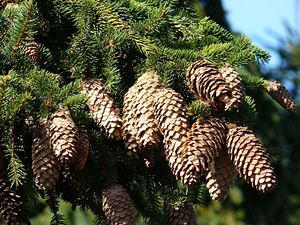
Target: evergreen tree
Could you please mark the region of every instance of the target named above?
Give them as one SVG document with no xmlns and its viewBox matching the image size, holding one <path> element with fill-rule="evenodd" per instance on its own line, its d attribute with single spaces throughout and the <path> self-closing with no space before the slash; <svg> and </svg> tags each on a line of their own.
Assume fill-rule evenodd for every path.
<svg viewBox="0 0 300 225">
<path fill-rule="evenodd" d="M 270 160 L 269 154 L 250 128 L 255 123 L 257 112 L 254 101 L 248 94 L 254 89 L 268 92 L 269 82 L 260 77 L 237 72 L 250 63 L 269 61 L 269 54 L 257 47 L 245 36 L 232 34 L 208 18 L 200 19 L 191 1 L 171 0 L 164 1 L 152 0 L 139 1 L 55 0 L 29 0 L 10 2 L 1 0 L 0 29 L 0 73 L 0 123 L 1 143 L 0 166 L 1 171 L 0 216 L 7 224 L 28 223 L 29 209 L 41 196 L 54 214 L 50 224 L 65 224 L 65 219 L 58 212 L 58 198 L 71 203 L 74 208 L 79 207 L 91 210 L 96 217 L 96 224 L 135 224 L 135 218 L 141 215 L 146 224 L 196 224 L 192 204 L 199 204 L 205 196 L 206 189 L 204 183 L 208 182 L 207 186 L 213 199 L 223 199 L 234 181 L 233 174 L 237 173 L 256 189 L 264 192 L 272 190 L 277 182 Z M 276 94 L 276 100 L 284 102 L 283 97 L 293 101 L 286 92 L 281 94 L 272 89 L 272 95 Z M 219 172 L 224 166 L 228 167 L 228 174 Z M 11 205 L 17 209 L 17 213 L 10 212 Z M 227 161 L 225 165 L 221 164 L 222 158 Z"/>
</svg>

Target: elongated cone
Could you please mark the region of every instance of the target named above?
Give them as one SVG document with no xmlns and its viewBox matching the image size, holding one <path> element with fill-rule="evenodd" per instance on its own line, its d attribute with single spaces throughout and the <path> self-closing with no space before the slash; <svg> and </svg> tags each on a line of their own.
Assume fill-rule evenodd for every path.
<svg viewBox="0 0 300 225">
<path fill-rule="evenodd" d="M 84 168 L 85 167 L 89 152 L 89 148 L 90 144 L 89 143 L 89 139 L 87 131 L 82 129 L 79 129 L 79 145 L 77 154 L 74 161 L 74 165 L 76 170 L 78 171 L 82 171 Z"/>
<path fill-rule="evenodd" d="M 83 81 L 82 89 L 82 93 L 84 93 L 88 95 L 87 105 L 93 119 L 96 123 L 108 136 L 108 137 L 113 138 L 119 140 L 122 138 L 122 121 L 117 110 L 115 108 L 113 99 L 105 92 L 103 85 L 100 79 L 87 79 Z"/>
<path fill-rule="evenodd" d="M 153 105 L 154 95 L 160 91 L 164 87 L 159 80 L 158 76 L 155 72 L 151 71 L 143 74 L 137 81 L 134 86 L 131 87 L 126 94 L 124 100 L 124 117 L 123 115 L 124 123 L 124 132 L 125 140 L 127 143 L 128 148 L 134 149 L 136 145 L 143 149 L 147 149 L 154 150 L 159 149 L 161 144 L 162 140 L 161 134 L 158 128 L 156 119 L 155 118 Z M 132 138 L 136 141 L 131 141 Z"/>
<path fill-rule="evenodd" d="M 230 101 L 231 97 L 231 91 L 229 86 L 219 72 L 216 66 L 211 63 L 207 61 L 197 61 L 193 63 L 187 70 L 187 78 L 189 87 L 192 92 L 198 97 L 200 101 L 208 103 L 213 109 L 221 111 L 224 110 L 225 105 Z"/>
<path fill-rule="evenodd" d="M 54 153 L 60 164 L 69 164 L 73 162 L 77 152 L 79 141 L 78 134 L 78 130 L 69 112 L 68 108 L 62 106 L 51 116 L 50 129 L 50 140 L 53 147 Z"/>
<path fill-rule="evenodd" d="M 134 213 L 134 207 L 131 199 L 129 195 L 124 188 L 120 185 L 115 185 L 108 188 L 103 191 L 103 210 L 105 214 L 107 222 L 110 225 L 133 225 L 135 224 Z"/>
<path fill-rule="evenodd" d="M 141 151 L 141 147 L 137 136 L 137 132 L 138 132 L 136 127 L 137 119 L 135 115 L 135 112 L 134 107 L 138 94 L 142 89 L 142 87 L 136 85 L 134 89 L 132 86 L 125 95 L 124 97 L 123 106 L 123 140 L 124 138 L 126 148 L 135 152 L 137 152 Z"/>
<path fill-rule="evenodd" d="M 283 83 L 282 85 L 279 81 L 272 81 L 268 83 L 267 88 L 268 92 L 273 99 L 277 101 L 280 105 L 288 111 L 292 112 L 296 112 L 296 105 L 295 101 L 290 95 L 288 92 L 288 90 L 284 87 Z"/>
<path fill-rule="evenodd" d="M 38 61 L 40 57 L 40 52 L 38 44 L 31 38 L 27 38 L 25 43 L 19 45 L 19 49 L 29 58 L 33 61 Z"/>
<path fill-rule="evenodd" d="M 205 120 L 199 119 L 193 124 L 191 129 L 188 135 L 188 138 L 184 145 L 184 150 L 183 157 L 184 159 L 181 172 L 180 173 L 180 178 L 184 184 L 191 185 L 195 185 L 199 183 L 201 176 L 208 172 L 209 168 L 210 169 L 215 157 L 218 157 L 220 153 L 223 149 L 225 145 L 226 135 L 226 127 L 219 119 L 215 118 L 210 118 L 209 120 Z"/>
<path fill-rule="evenodd" d="M 148 72 L 144 73 L 128 91 L 125 95 L 124 99 L 123 116 L 124 125 L 123 133 L 123 137 L 125 144 L 128 149 L 133 151 L 138 152 L 140 158 L 144 159 L 146 166 L 150 168 L 153 167 L 155 162 L 154 158 L 155 151 L 159 150 L 162 145 L 162 136 L 158 128 L 157 122 L 154 113 L 153 105 L 154 95 L 160 91 L 163 87 L 162 83 L 159 81 L 159 77 L 153 70 Z"/>
<path fill-rule="evenodd" d="M 255 188 L 260 191 L 265 192 L 271 191 L 277 184 L 277 180 L 275 175 L 274 170 L 269 160 L 269 157 L 266 150 L 260 142 L 255 136 L 252 131 L 245 127 L 239 127 L 229 126 L 229 130 L 227 135 L 227 139 L 226 143 L 229 155 L 231 160 L 235 166 L 240 176 L 253 186 Z"/>
<path fill-rule="evenodd" d="M 178 176 L 178 174 L 181 170 L 182 161 L 183 159 L 181 158 L 183 147 L 183 143 L 185 142 L 189 128 L 188 118 L 185 110 L 183 97 L 181 95 L 170 89 L 163 89 L 159 93 L 155 95 L 154 104 L 154 110 L 156 119 L 160 130 L 163 135 L 164 153 L 170 167 L 175 176 Z"/>
<path fill-rule="evenodd" d="M 24 221 L 24 217 L 22 207 L 23 209 L 23 202 L 21 197 L 16 191 L 11 188 L 9 183 L 4 172 L 5 171 L 1 171 L 0 180 L 0 216 L 3 221 L 7 224 L 11 225 L 15 225 L 19 224 Z"/>
<path fill-rule="evenodd" d="M 226 103 L 225 108 L 225 110 L 228 110 L 232 108 L 238 109 L 244 96 L 245 92 L 243 83 L 241 78 L 237 72 L 234 68 L 228 65 L 226 65 L 226 66 L 219 69 L 219 71 L 221 75 L 225 80 L 232 92 L 232 95 L 230 101 Z"/>
<path fill-rule="evenodd" d="M 42 190 L 45 191 L 54 188 L 58 180 L 59 175 L 58 166 L 52 147 L 50 140 L 49 131 L 49 124 L 47 120 L 44 120 L 39 123 L 34 133 L 34 138 L 32 148 L 32 167 L 36 185 Z"/>
<path fill-rule="evenodd" d="M 169 224 L 170 225 L 197 225 L 195 211 L 194 211 L 192 203 L 188 202 L 184 203 L 181 203 L 173 205 L 166 203 L 165 208 Z"/>
<path fill-rule="evenodd" d="M 213 165 L 210 170 L 206 177 L 207 185 L 206 185 L 208 189 L 210 195 L 213 200 L 223 200 L 228 194 L 236 179 L 236 171 L 234 166 L 231 161 L 225 148 L 221 151 L 221 152 L 219 156 L 214 159 L 213 164 Z"/>
</svg>

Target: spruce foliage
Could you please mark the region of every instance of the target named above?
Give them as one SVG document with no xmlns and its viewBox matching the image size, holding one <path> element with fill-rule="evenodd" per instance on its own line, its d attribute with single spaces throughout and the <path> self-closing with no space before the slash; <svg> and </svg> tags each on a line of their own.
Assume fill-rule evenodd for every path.
<svg viewBox="0 0 300 225">
<path fill-rule="evenodd" d="M 256 116 L 255 101 L 249 96 L 245 97 L 239 110 L 219 113 L 215 112 L 208 106 L 197 101 L 187 86 L 186 70 L 192 62 L 203 59 L 208 60 L 220 68 L 226 64 L 241 68 L 251 62 L 268 62 L 269 54 L 256 46 L 245 36 L 232 34 L 208 18 L 199 19 L 198 15 L 190 1 L 171 0 L 162 1 L 156 0 L 110 0 L 106 1 L 90 0 L 26 0 L 14 2 L 18 5 L 13 8 L 2 6 L 0 13 L 0 118 L 1 157 L 0 165 L 7 170 L 10 184 L 18 188 L 26 186 L 24 196 L 44 196 L 49 207 L 54 214 L 51 224 L 65 224 L 64 218 L 58 213 L 57 197 L 73 204 L 73 207 L 89 208 L 96 216 L 99 224 L 105 221 L 102 209 L 102 191 L 111 185 L 120 184 L 126 189 L 135 204 L 136 214 L 142 216 L 146 224 L 168 224 L 163 202 L 186 202 L 201 203 L 205 197 L 205 188 L 202 182 L 197 187 L 187 188 L 177 182 L 161 153 L 155 155 L 156 165 L 149 170 L 135 152 L 127 152 L 123 141 L 113 140 L 107 137 L 93 121 L 86 106 L 87 96 L 81 92 L 83 80 L 87 78 L 98 78 L 102 80 L 105 91 L 114 99 L 114 103 L 121 116 L 124 95 L 141 74 L 151 70 L 156 71 L 163 85 L 174 90 L 183 96 L 191 123 L 199 118 L 220 117 L 224 120 L 243 125 L 250 125 L 255 122 Z M 52 193 L 44 193 L 32 185 L 34 180 L 31 168 L 31 146 L 33 137 L 32 132 L 40 120 L 49 118 L 62 104 L 68 108 L 77 127 L 87 130 L 90 144 L 90 151 L 84 170 L 76 173 L 72 164 L 60 166 L 60 179 Z M 242 76 L 248 95 L 255 87 L 264 90 L 266 81 L 259 77 L 247 74 Z M 26 44 L 30 41 L 37 42 L 39 58 L 34 60 L 19 47 Z M 41 32 L 39 25 L 46 20 L 50 23 L 49 32 Z M 30 127 L 25 123 L 29 117 L 34 119 Z M 29 197 L 24 199 L 30 206 Z"/>
</svg>

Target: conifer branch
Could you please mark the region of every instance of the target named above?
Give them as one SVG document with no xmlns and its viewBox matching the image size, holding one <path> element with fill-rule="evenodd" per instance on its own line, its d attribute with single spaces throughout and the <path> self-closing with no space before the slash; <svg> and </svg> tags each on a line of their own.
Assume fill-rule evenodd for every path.
<svg viewBox="0 0 300 225">
<path fill-rule="evenodd" d="M 63 216 L 58 213 L 59 209 L 59 202 L 57 194 L 54 192 L 48 192 L 46 196 L 46 202 L 50 209 L 53 214 L 54 214 L 51 220 L 50 225 L 67 225 L 65 220 Z"/>
<path fill-rule="evenodd" d="M 19 145 L 15 142 L 15 138 L 13 132 L 13 128 L 10 128 L 8 135 L 9 135 L 9 143 L 7 143 L 5 153 L 7 158 L 9 158 L 8 171 L 8 176 L 11 183 L 11 186 L 15 186 L 17 187 L 23 184 L 26 177 L 25 167 L 23 163 L 20 159 L 17 154 L 17 152 L 24 152 L 24 151 L 23 147 L 19 143 Z"/>
<path fill-rule="evenodd" d="M 23 24 L 21 32 L 16 44 L 15 43 L 15 47 L 19 46 L 19 44 L 20 44 L 23 37 L 25 36 L 27 27 L 28 24 L 32 13 L 33 7 L 33 0 L 29 0 L 28 3 L 27 8 L 27 12 L 24 23 Z"/>
</svg>

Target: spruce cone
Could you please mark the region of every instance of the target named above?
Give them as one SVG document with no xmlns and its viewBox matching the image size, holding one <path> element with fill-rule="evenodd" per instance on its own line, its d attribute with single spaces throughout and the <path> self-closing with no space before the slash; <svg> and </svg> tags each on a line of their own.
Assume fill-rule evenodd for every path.
<svg viewBox="0 0 300 225">
<path fill-rule="evenodd" d="M 89 152 L 89 139 L 87 131 L 82 129 L 79 129 L 79 146 L 78 150 L 74 163 L 75 169 L 78 171 L 82 171 L 84 168 L 85 167 Z"/>
<path fill-rule="evenodd" d="M 163 142 L 164 143 L 165 155 L 171 169 L 175 176 L 178 176 L 178 172 L 180 172 L 182 163 L 182 158 L 181 158 L 183 147 L 183 143 L 185 142 L 189 128 L 188 118 L 185 110 L 183 98 L 181 95 L 170 89 L 163 89 L 161 92 L 155 95 L 154 104 L 154 110 L 156 119 L 158 123 L 159 128 L 164 137 Z"/>
<path fill-rule="evenodd" d="M 139 152 L 141 150 L 139 142 L 137 137 L 137 133 L 136 122 L 137 124 L 135 113 L 136 110 L 133 110 L 133 106 L 135 105 L 136 101 L 136 96 L 138 96 L 138 94 L 142 89 L 142 87 L 138 86 L 136 86 L 136 88 L 131 87 L 125 95 L 124 97 L 123 106 L 123 138 L 125 142 L 125 147 L 129 150 L 131 150 L 135 152 Z"/>
<path fill-rule="evenodd" d="M 54 153 L 50 142 L 49 131 L 49 126 L 48 121 L 45 120 L 41 122 L 35 131 L 35 137 L 33 141 L 32 150 L 32 167 L 36 185 L 42 190 L 45 191 L 53 188 L 56 184 L 58 180 L 59 174 L 58 167 Z"/>
<path fill-rule="evenodd" d="M 187 74 L 188 84 L 191 91 L 197 96 L 198 96 L 200 101 L 208 103 L 213 109 L 218 110 L 223 110 L 225 106 L 230 100 L 231 96 L 231 92 L 229 87 L 225 80 L 218 71 L 217 67 L 207 61 L 197 61 L 193 63 L 187 70 Z"/>
<path fill-rule="evenodd" d="M 229 102 L 226 103 L 225 110 L 227 110 L 231 108 L 235 108 L 238 109 L 240 105 L 245 92 L 241 77 L 238 74 L 234 69 L 234 68 L 230 66 L 226 66 L 222 68 L 219 71 L 221 75 L 225 80 L 232 92 L 232 96 Z"/>
<path fill-rule="evenodd" d="M 53 147 L 54 153 L 58 160 L 62 164 L 68 164 L 73 162 L 75 157 L 77 153 L 79 139 L 78 136 L 78 130 L 70 114 L 69 110 L 65 107 L 61 107 L 51 116 L 50 131 L 50 140 Z"/>
<path fill-rule="evenodd" d="M 165 208 L 169 224 L 170 225 L 197 225 L 195 211 L 194 211 L 192 203 L 188 202 L 184 202 L 186 203 L 180 203 L 172 206 L 171 204 L 167 203 L 166 202 Z"/>
<path fill-rule="evenodd" d="M 267 88 L 268 92 L 273 99 L 277 101 L 280 105 L 288 111 L 292 112 L 296 112 L 297 108 L 296 109 L 296 104 L 294 100 L 290 95 L 288 92 L 288 90 L 284 87 L 283 83 L 282 85 L 279 81 L 272 81 L 268 83 Z"/>
<path fill-rule="evenodd" d="M 206 185 L 208 189 L 210 195 L 213 200 L 223 200 L 228 194 L 230 189 L 233 185 L 235 181 L 236 177 L 236 171 L 234 166 L 230 160 L 228 154 L 225 150 L 221 151 L 220 156 L 215 158 L 213 162 L 213 165 L 210 171 L 207 175 L 206 177 L 207 185 Z"/>
<path fill-rule="evenodd" d="M 45 36 L 46 36 L 48 32 L 49 32 L 51 28 L 51 24 L 50 24 L 49 20 L 45 19 L 47 18 L 41 17 L 39 21 L 38 22 L 38 31 L 40 35 Z"/>
<path fill-rule="evenodd" d="M 40 57 L 40 53 L 38 44 L 31 38 L 27 38 L 25 44 L 21 44 L 19 45 L 19 49 L 29 58 L 33 61 L 38 61 Z"/>
<path fill-rule="evenodd" d="M 226 130 L 225 126 L 218 118 L 212 118 L 206 121 L 199 119 L 193 124 L 191 129 L 188 135 L 188 138 L 184 145 L 184 150 L 183 159 L 184 157 L 183 168 L 181 169 L 180 176 L 182 182 L 188 185 L 194 185 L 198 183 L 200 179 L 200 177 L 211 169 L 211 165 L 215 157 L 219 156 L 220 152 L 221 152 L 225 145 L 226 135 Z"/>
<path fill-rule="evenodd" d="M 107 94 L 106 94 L 102 83 L 100 79 L 87 79 L 83 81 L 82 93 L 87 94 L 88 98 L 87 105 L 93 119 L 97 124 L 110 138 L 114 138 L 118 140 L 121 139 L 122 129 L 122 122 L 114 105 L 114 100 Z"/>
<path fill-rule="evenodd" d="M 268 158 L 268 155 L 265 149 L 260 142 L 255 136 L 252 131 L 244 127 L 236 127 L 234 128 L 230 128 L 227 137 L 226 143 L 228 150 L 229 155 L 231 160 L 239 173 L 239 175 L 259 191 L 266 192 L 270 191 L 277 185 L 277 180 L 275 175 L 274 170 Z"/>
<path fill-rule="evenodd" d="M 134 213 L 134 207 L 132 201 L 130 197 L 124 188 L 120 185 L 115 185 L 108 188 L 103 191 L 103 210 L 105 214 L 107 221 L 108 225 L 133 225 L 135 224 Z"/>
<path fill-rule="evenodd" d="M 23 203 L 20 195 L 18 195 L 16 191 L 11 188 L 9 183 L 4 172 L 2 170 L 0 177 L 0 216 L 6 224 L 12 225 L 16 225 L 19 224 L 24 221 L 23 210 L 22 212 Z"/>
<path fill-rule="evenodd" d="M 126 94 L 124 100 L 124 134 L 125 140 L 129 149 L 135 149 L 139 147 L 142 149 L 150 150 L 154 150 L 159 149 L 162 141 L 161 135 L 159 130 L 157 124 L 153 111 L 154 111 L 153 105 L 154 95 L 162 89 L 162 85 L 159 81 L 158 75 L 155 72 L 151 71 L 150 72 L 144 73 L 137 81 L 134 86 L 131 87 Z"/>
</svg>

